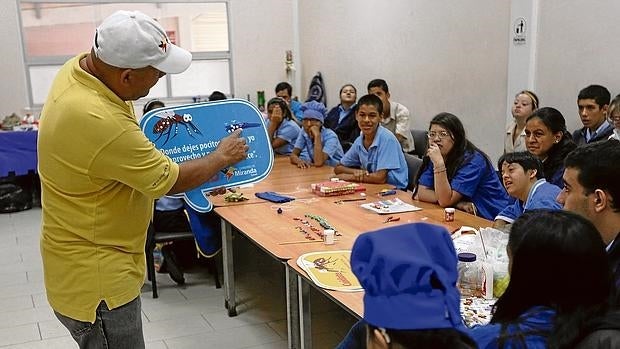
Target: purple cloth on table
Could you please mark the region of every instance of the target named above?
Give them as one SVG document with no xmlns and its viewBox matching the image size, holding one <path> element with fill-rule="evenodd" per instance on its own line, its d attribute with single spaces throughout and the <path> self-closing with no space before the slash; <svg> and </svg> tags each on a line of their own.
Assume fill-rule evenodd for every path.
<svg viewBox="0 0 620 349">
<path fill-rule="evenodd" d="M 11 171 L 18 175 L 24 175 L 28 174 L 29 170 L 37 171 L 37 141 L 38 131 L 0 131 L 0 177 L 8 176 Z"/>
</svg>

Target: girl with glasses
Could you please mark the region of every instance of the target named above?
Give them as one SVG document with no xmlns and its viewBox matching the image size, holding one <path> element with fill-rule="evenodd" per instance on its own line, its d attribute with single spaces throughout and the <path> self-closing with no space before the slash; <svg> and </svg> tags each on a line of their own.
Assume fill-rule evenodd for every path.
<svg viewBox="0 0 620 349">
<path fill-rule="evenodd" d="M 414 198 L 422 201 L 436 203 L 442 207 L 454 207 L 485 218 L 491 220 L 509 203 L 509 198 L 486 154 L 479 149 L 466 138 L 464 128 L 460 120 L 455 115 L 448 113 L 440 113 L 431 120 L 429 131 L 429 148 L 415 180 Z"/>
</svg>

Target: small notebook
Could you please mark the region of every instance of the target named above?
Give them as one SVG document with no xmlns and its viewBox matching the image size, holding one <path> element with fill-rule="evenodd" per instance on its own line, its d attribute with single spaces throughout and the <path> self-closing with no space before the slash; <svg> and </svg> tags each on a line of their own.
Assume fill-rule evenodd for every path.
<svg viewBox="0 0 620 349">
<path fill-rule="evenodd" d="M 391 199 L 378 201 L 370 203 L 359 205 L 364 208 L 375 212 L 379 214 L 392 214 L 397 213 L 410 212 L 422 210 L 422 208 L 406 203 L 397 198 Z"/>
</svg>

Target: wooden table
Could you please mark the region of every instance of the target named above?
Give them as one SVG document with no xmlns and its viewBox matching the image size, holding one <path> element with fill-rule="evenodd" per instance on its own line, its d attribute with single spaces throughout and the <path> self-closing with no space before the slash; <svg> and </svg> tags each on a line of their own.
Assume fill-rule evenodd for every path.
<svg viewBox="0 0 620 349">
<path fill-rule="evenodd" d="M 360 233 L 386 227 L 386 217 L 360 207 L 362 201 L 346 202 L 338 205 L 335 201 L 351 198 L 360 198 L 360 194 L 331 197 L 319 197 L 309 191 L 309 184 L 316 182 L 315 178 L 327 178 L 331 176 L 331 168 L 296 169 L 295 167 L 287 168 L 281 163 L 274 170 L 274 179 L 269 178 L 259 184 L 263 186 L 268 180 L 275 185 L 268 190 L 280 192 L 281 189 L 296 187 L 300 194 L 297 200 L 284 204 L 275 204 L 261 200 L 259 204 L 247 205 L 230 205 L 223 207 L 218 207 L 214 210 L 222 218 L 222 230 L 225 296 L 225 302 L 230 316 L 236 315 L 236 301 L 234 279 L 234 266 L 232 250 L 232 226 L 244 234 L 266 252 L 284 264 L 290 259 L 311 251 L 349 249 Z M 309 313 L 308 284 L 294 268 L 286 267 L 287 311 L 289 338 L 289 347 L 310 347 L 310 338 L 305 335 L 309 326 Z M 454 222 L 444 223 L 444 210 L 436 205 L 414 201 L 415 205 L 421 207 L 422 211 L 397 214 L 401 221 L 388 224 L 402 224 L 422 221 L 443 225 L 450 231 L 454 231 L 463 225 L 478 226 L 488 226 L 491 222 L 458 211 Z M 299 219 L 308 220 L 312 226 L 322 230 L 317 222 L 305 217 L 305 213 L 323 217 L 341 233 L 334 245 L 325 246 L 320 242 L 309 242 L 299 230 L 304 227 Z M 399 191 L 394 196 L 384 197 L 376 195 L 382 190 L 391 186 L 364 184 L 368 202 L 397 197 L 406 202 L 412 202 L 410 193 Z M 347 309 L 355 309 L 355 302 L 337 299 L 344 295 L 325 293 Z M 308 177 L 298 171 L 310 171 Z M 282 177 L 284 173 L 292 173 L 286 178 Z M 282 208 L 282 213 L 277 213 L 277 208 Z M 351 310 L 357 314 L 358 310 Z"/>
</svg>

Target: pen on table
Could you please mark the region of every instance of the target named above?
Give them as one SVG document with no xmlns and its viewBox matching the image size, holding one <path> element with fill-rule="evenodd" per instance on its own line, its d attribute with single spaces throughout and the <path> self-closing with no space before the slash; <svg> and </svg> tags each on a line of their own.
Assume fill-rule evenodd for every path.
<svg viewBox="0 0 620 349">
<path fill-rule="evenodd" d="M 364 197 L 360 198 L 357 198 L 345 199 L 334 201 L 334 203 L 338 204 L 346 202 L 361 201 L 363 201 L 367 199 Z"/>
</svg>

